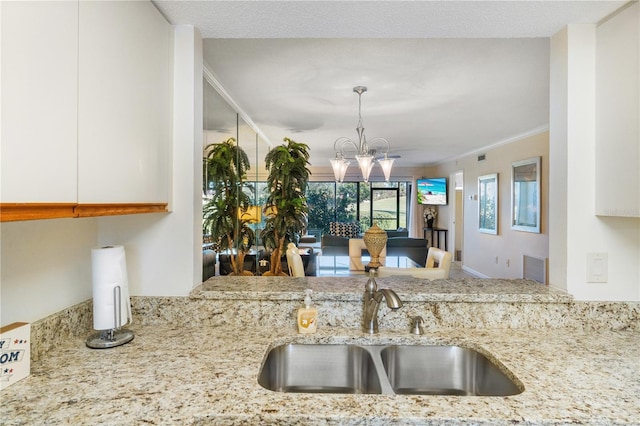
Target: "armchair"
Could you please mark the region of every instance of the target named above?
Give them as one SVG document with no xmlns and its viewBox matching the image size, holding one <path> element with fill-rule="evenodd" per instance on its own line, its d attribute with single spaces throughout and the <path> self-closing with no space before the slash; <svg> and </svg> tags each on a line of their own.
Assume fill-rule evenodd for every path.
<svg viewBox="0 0 640 426">
<path fill-rule="evenodd" d="M 350 265 L 350 270 L 363 271 L 366 269 L 362 262 L 362 252 L 367 249 L 363 239 L 352 238 L 348 240 L 349 249 Z M 379 258 L 381 263 L 384 263 L 386 258 L 387 252 L 386 245 L 380 254 Z"/>
<path fill-rule="evenodd" d="M 292 277 L 305 277 L 305 270 L 302 259 L 299 253 L 299 249 L 295 245 L 294 243 L 289 243 L 286 252 L 287 264 L 289 271 L 289 275 Z"/>
<path fill-rule="evenodd" d="M 445 271 L 445 278 L 448 278 L 450 270 L 452 259 L 452 255 L 448 252 L 435 247 L 430 247 L 427 256 L 426 264 L 425 268 L 436 268 L 441 269 Z"/>
</svg>

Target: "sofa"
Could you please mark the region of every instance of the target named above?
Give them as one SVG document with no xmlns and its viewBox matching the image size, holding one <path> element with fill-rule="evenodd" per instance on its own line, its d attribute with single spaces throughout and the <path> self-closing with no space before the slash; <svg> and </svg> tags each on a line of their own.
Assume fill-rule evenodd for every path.
<svg viewBox="0 0 640 426">
<path fill-rule="evenodd" d="M 349 256 L 349 239 L 356 238 L 362 238 L 362 230 L 359 222 L 330 222 L 329 227 L 329 234 L 322 235 L 321 239 L 321 246 L 322 254 L 333 256 Z"/>
<path fill-rule="evenodd" d="M 393 237 L 387 239 L 387 256 L 406 256 L 418 264 L 422 267 L 425 267 L 428 250 L 428 241 L 421 238 L 397 237 Z"/>
<path fill-rule="evenodd" d="M 396 230 L 392 230 L 386 231 L 388 238 L 392 238 L 401 237 L 408 238 L 408 230 L 405 228 L 399 228 Z"/>
<path fill-rule="evenodd" d="M 349 256 L 349 238 L 347 237 L 337 236 L 328 234 L 324 234 L 321 238 L 321 250 L 323 255 L 334 256 Z"/>
<path fill-rule="evenodd" d="M 362 231 L 359 222 L 331 222 L 329 225 L 329 234 L 322 235 L 321 240 L 321 249 L 323 255 L 336 256 L 349 256 L 349 238 L 362 238 Z"/>
<path fill-rule="evenodd" d="M 203 238 L 202 249 L 203 247 L 202 280 L 203 282 L 210 278 L 210 277 L 215 276 L 216 270 L 217 255 L 215 251 L 215 245 L 210 235 L 206 234 L 203 234 Z"/>
<path fill-rule="evenodd" d="M 216 251 L 209 249 L 203 249 L 203 261 L 202 280 L 203 282 L 211 277 L 215 276 L 216 262 Z"/>
<path fill-rule="evenodd" d="M 428 249 L 428 241 L 421 238 L 397 237 L 390 237 L 387 241 L 387 256 L 406 256 L 421 266 L 425 267 Z M 321 248 L 323 255 L 338 256 L 349 256 L 349 238 L 324 234 L 321 240 Z M 363 254 L 368 254 L 364 249 Z"/>
</svg>

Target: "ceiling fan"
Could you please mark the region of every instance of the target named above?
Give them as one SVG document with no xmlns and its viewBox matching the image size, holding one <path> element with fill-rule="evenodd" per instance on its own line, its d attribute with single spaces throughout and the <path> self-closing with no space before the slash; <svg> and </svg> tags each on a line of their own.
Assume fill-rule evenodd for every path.
<svg viewBox="0 0 640 426">
<path fill-rule="evenodd" d="M 374 155 L 375 159 L 378 160 L 386 158 L 394 159 L 398 159 L 403 157 L 402 156 L 398 154 L 386 154 L 376 153 L 375 150 L 372 150 L 372 155 Z"/>
<path fill-rule="evenodd" d="M 370 148 L 369 151 L 368 151 L 370 155 L 374 156 L 375 159 L 378 160 L 386 158 L 393 159 L 398 159 L 403 157 L 399 154 L 393 154 L 386 152 L 382 149 L 380 149 Z"/>
</svg>

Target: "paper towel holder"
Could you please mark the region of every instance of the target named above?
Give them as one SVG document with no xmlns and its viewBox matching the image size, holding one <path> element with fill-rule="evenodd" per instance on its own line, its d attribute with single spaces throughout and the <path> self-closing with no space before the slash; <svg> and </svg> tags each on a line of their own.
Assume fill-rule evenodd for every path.
<svg viewBox="0 0 640 426">
<path fill-rule="evenodd" d="M 134 338 L 134 333 L 128 329 L 121 328 L 121 291 L 120 286 L 114 286 L 114 318 L 116 327 L 105 330 L 101 330 L 93 334 L 86 339 L 86 346 L 93 349 L 104 349 L 111 348 L 123 345 L 133 340 Z"/>
</svg>

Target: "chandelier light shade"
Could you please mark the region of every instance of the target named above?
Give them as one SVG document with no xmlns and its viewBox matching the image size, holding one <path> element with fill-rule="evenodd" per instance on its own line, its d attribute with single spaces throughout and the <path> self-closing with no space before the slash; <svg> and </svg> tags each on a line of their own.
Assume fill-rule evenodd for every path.
<svg viewBox="0 0 640 426">
<path fill-rule="evenodd" d="M 394 159 L 388 158 L 386 153 L 384 159 L 382 159 L 378 160 L 379 163 L 383 171 L 385 178 L 386 181 L 388 182 L 390 178 L 392 166 L 394 161 Z"/>
<path fill-rule="evenodd" d="M 339 182 L 343 182 L 346 174 L 347 169 L 351 162 L 343 158 L 338 158 L 338 155 L 336 155 L 336 158 L 330 160 L 336 181 Z"/>
<path fill-rule="evenodd" d="M 336 181 L 343 182 L 347 170 L 351 162 L 351 158 L 357 160 L 365 183 L 368 182 L 370 174 L 376 162 L 376 155 L 384 154 L 384 158 L 377 160 L 383 171 L 386 182 L 390 179 L 392 165 L 394 160 L 388 157 L 389 143 L 386 139 L 379 137 L 375 138 L 368 142 L 365 135 L 361 112 L 361 97 L 363 93 L 367 91 L 367 87 L 361 86 L 357 86 L 352 89 L 358 95 L 358 124 L 356 128 L 358 136 L 357 142 L 347 137 L 340 137 L 334 143 L 335 158 L 330 160 Z"/>
<path fill-rule="evenodd" d="M 374 165 L 374 159 L 373 155 L 368 154 L 366 155 L 356 155 L 356 158 L 365 182 L 367 182 L 372 169 Z"/>
</svg>

